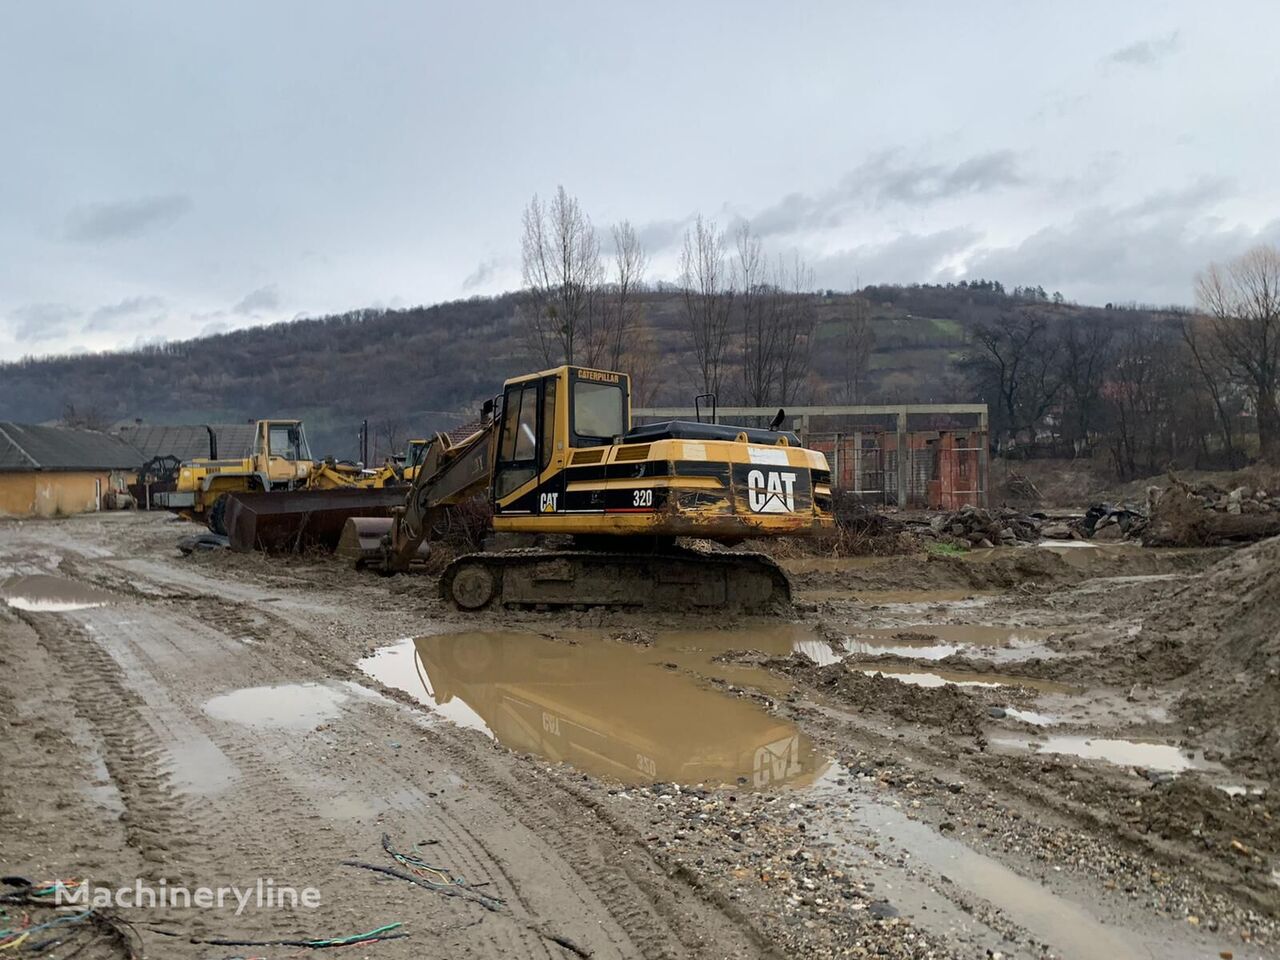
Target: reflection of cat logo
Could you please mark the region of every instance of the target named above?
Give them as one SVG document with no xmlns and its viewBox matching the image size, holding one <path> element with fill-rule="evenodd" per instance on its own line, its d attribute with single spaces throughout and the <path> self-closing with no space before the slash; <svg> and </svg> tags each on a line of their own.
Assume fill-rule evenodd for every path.
<svg viewBox="0 0 1280 960">
<path fill-rule="evenodd" d="M 767 471 L 767 478 L 766 473 L 760 470 L 751 470 L 747 478 L 748 493 L 750 509 L 757 513 L 788 513 L 794 511 L 794 487 L 797 476 L 794 472 Z"/>
<path fill-rule="evenodd" d="M 801 771 L 799 756 L 800 750 L 798 734 L 770 743 L 757 749 L 754 756 L 754 786 L 759 788 L 797 776 Z"/>
</svg>

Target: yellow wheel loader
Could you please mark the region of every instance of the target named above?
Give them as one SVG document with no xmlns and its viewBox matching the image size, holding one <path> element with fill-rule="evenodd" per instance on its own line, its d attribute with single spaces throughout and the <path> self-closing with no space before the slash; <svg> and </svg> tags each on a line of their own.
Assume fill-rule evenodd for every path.
<svg viewBox="0 0 1280 960">
<path fill-rule="evenodd" d="M 460 609 L 477 610 L 493 604 L 513 606 L 655 606 L 753 609 L 790 599 L 790 582 L 771 558 L 751 553 L 677 548 L 676 537 L 696 538 L 731 545 L 752 538 L 812 535 L 832 530 L 830 473 L 823 453 L 802 448 L 795 433 L 681 420 L 631 427 L 629 377 L 616 372 L 566 366 L 506 381 L 501 397 L 487 403 L 480 429 L 456 444 L 440 433 L 429 446 L 404 503 L 387 518 L 354 518 L 346 521 L 337 552 L 358 565 L 388 572 L 407 570 L 420 556 L 420 548 L 443 526 L 448 509 L 482 492 L 489 498 L 494 532 L 572 536 L 572 549 L 522 549 L 465 555 L 452 561 L 441 576 L 442 597 Z"/>
<path fill-rule="evenodd" d="M 215 534 L 227 533 L 226 512 L 233 494 L 334 490 L 354 488 L 378 488 L 400 484 L 390 464 L 375 472 L 364 471 L 357 465 L 324 460 L 313 460 L 301 420 L 258 420 L 253 455 L 242 459 L 219 459 L 214 448 L 210 458 L 198 458 L 181 464 L 173 491 L 156 494 L 153 501 L 190 519 L 205 523 Z"/>
</svg>

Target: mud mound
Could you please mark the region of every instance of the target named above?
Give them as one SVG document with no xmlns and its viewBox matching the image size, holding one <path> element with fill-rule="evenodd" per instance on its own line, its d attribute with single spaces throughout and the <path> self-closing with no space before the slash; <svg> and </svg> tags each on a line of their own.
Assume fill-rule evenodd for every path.
<svg viewBox="0 0 1280 960">
<path fill-rule="evenodd" d="M 1280 534 L 1280 498 L 1269 497 L 1265 491 L 1242 486 L 1226 493 L 1210 483 L 1194 487 L 1174 479 L 1155 502 L 1149 524 L 1142 536 L 1144 545 L 1192 547 L 1226 545 L 1252 542 Z"/>
<path fill-rule="evenodd" d="M 1271 779 L 1280 778 L 1280 610 L 1280 536 L 1242 549 L 1217 563 L 1202 576 L 1164 600 L 1161 611 L 1149 619 L 1139 638 L 1142 654 L 1156 670 L 1185 675 L 1187 687 L 1179 708 L 1185 719 L 1206 731 L 1207 737 L 1228 749 L 1239 764 L 1251 766 Z"/>
<path fill-rule="evenodd" d="M 856 711 L 888 714 L 896 719 L 942 728 L 957 736 L 979 736 L 987 706 L 974 696 L 953 686 L 926 688 L 881 675 L 852 670 L 842 663 L 819 666 L 802 653 L 786 657 L 772 657 L 753 651 L 729 651 L 714 659 L 723 662 L 750 663 L 783 674 L 816 690 Z"/>
</svg>

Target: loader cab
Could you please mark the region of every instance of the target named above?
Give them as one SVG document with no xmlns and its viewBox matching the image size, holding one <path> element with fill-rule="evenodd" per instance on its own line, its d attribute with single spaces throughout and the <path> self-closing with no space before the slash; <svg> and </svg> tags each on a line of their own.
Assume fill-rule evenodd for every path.
<svg viewBox="0 0 1280 960">
<path fill-rule="evenodd" d="M 291 482 L 305 477 L 310 468 L 312 459 L 302 422 L 298 420 L 263 420 L 258 422 L 257 449 L 266 461 L 261 468 L 272 485 Z"/>
<path fill-rule="evenodd" d="M 495 511 L 509 513 L 556 513 L 561 509 L 564 481 L 563 470 L 571 450 L 610 445 L 627 432 L 630 422 L 629 378 L 623 374 L 571 366 L 566 366 L 506 382 L 501 404 L 493 489 Z"/>
</svg>

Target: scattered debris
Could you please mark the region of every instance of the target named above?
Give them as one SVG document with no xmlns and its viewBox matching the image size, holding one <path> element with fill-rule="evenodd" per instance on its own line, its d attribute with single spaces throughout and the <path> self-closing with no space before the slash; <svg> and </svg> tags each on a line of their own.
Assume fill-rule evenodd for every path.
<svg viewBox="0 0 1280 960">
<path fill-rule="evenodd" d="M 1280 534 L 1280 497 L 1262 489 L 1240 486 L 1227 491 L 1211 483 L 1187 484 L 1171 474 L 1169 485 L 1157 496 L 1152 496 L 1153 505 L 1150 523 L 1142 537 L 1144 545 L 1190 547 L 1227 545 L 1253 542 Z"/>
</svg>

